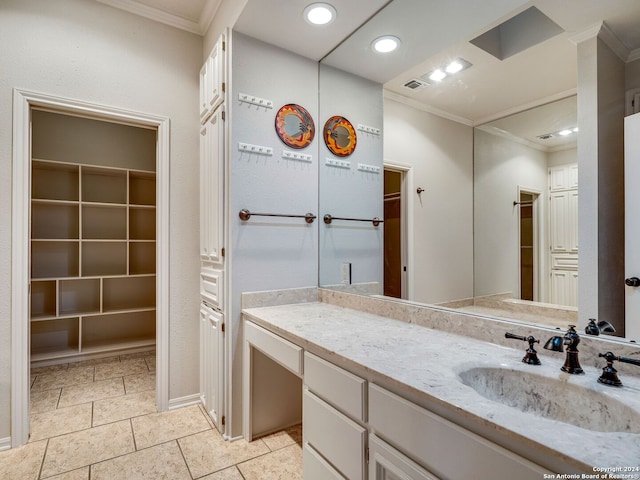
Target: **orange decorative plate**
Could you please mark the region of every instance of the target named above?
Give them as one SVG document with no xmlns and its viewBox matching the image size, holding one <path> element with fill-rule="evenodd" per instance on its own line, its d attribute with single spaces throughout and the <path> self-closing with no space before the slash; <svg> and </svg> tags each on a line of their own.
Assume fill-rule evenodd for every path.
<svg viewBox="0 0 640 480">
<path fill-rule="evenodd" d="M 357 141 L 357 137 L 356 132 L 352 124 L 345 118 L 341 116 L 333 116 L 325 123 L 324 130 L 324 140 L 327 147 L 333 154 L 343 157 L 348 156 L 354 152 Z"/>
<path fill-rule="evenodd" d="M 289 147 L 299 149 L 306 147 L 311 143 L 315 135 L 315 125 L 311 116 L 307 110 L 301 106 L 296 104 L 287 104 L 280 108 L 275 117 L 275 129 L 280 139 Z"/>
</svg>

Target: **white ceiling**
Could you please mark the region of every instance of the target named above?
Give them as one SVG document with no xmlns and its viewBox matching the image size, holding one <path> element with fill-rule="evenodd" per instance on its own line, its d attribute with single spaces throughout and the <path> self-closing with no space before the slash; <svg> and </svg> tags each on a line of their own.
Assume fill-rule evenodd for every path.
<svg viewBox="0 0 640 480">
<path fill-rule="evenodd" d="M 253 37 L 307 57 L 382 83 L 389 96 L 470 125 L 478 125 L 524 109 L 575 94 L 577 86 L 576 38 L 604 22 L 613 35 L 618 54 L 628 60 L 640 58 L 640 0 L 460 0 L 445 2 L 441 0 L 328 0 L 338 11 L 337 19 L 327 27 L 310 26 L 302 17 L 303 8 L 316 0 L 249 0 L 234 29 Z M 562 34 L 501 61 L 473 45 L 468 41 L 533 5 L 564 29 Z M 202 34 L 215 14 L 221 0 L 97 0 L 159 21 Z M 451 58 L 461 56 L 474 65 L 453 79 L 412 91 L 402 86 L 406 81 L 424 74 Z M 392 55 L 381 56 L 370 49 L 371 40 L 382 34 L 394 34 L 402 39 L 401 49 Z"/>
</svg>

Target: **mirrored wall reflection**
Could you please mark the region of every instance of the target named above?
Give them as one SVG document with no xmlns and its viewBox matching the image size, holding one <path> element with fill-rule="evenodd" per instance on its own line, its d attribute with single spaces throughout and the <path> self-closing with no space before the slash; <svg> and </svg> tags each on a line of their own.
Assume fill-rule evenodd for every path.
<svg viewBox="0 0 640 480">
<path fill-rule="evenodd" d="M 577 102 L 573 96 L 474 128 L 474 303 L 463 307 L 469 310 L 563 327 L 571 320 L 577 319 L 578 265 Z M 546 304 L 534 310 L 532 302 Z M 523 306 L 531 307 L 528 313 Z"/>
</svg>

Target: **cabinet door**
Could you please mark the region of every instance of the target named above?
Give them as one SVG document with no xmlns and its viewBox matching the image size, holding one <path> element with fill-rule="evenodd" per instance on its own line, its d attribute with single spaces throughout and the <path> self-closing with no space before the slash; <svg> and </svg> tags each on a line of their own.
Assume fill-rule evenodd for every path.
<svg viewBox="0 0 640 480">
<path fill-rule="evenodd" d="M 222 418 L 223 406 L 223 382 L 224 352 L 222 327 L 224 315 L 202 303 L 200 311 L 200 363 L 201 367 L 200 380 L 201 397 L 206 410 L 219 431 L 223 432 Z"/>
<path fill-rule="evenodd" d="M 211 51 L 200 71 L 200 117 L 201 121 L 205 121 L 210 112 L 214 111 L 224 100 L 225 80 L 225 44 L 224 35 L 221 35 Z"/>
<path fill-rule="evenodd" d="M 200 176 L 200 253 L 202 260 L 220 264 L 224 261 L 222 254 L 224 235 L 224 144 L 223 107 L 219 107 L 209 118 L 201 131 Z"/>
<path fill-rule="evenodd" d="M 424 469 L 407 457 L 374 435 L 370 435 L 369 440 L 369 480 L 438 480 L 438 478 Z"/>
</svg>

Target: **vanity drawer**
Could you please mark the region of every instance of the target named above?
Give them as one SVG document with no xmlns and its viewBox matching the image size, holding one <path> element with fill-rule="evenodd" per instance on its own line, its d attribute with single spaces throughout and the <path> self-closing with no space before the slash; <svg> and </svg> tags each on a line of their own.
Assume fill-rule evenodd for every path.
<svg viewBox="0 0 640 480">
<path fill-rule="evenodd" d="M 249 342 L 252 347 L 256 348 L 298 376 L 302 378 L 303 364 L 303 349 L 288 341 L 251 322 L 245 322 L 245 341 Z"/>
<path fill-rule="evenodd" d="M 376 434 L 436 475 L 443 478 L 516 478 L 520 480 L 539 480 L 551 472 L 527 460 L 400 397 L 374 384 L 369 384 L 369 423 Z"/>
<path fill-rule="evenodd" d="M 306 443 L 303 448 L 303 464 L 304 480 L 345 480 L 343 476 L 341 475 L 310 446 Z"/>
<path fill-rule="evenodd" d="M 366 421 L 365 409 L 366 381 L 357 376 L 330 363 L 312 354 L 305 352 L 304 357 L 304 381 L 308 388 L 320 397 L 324 399 L 345 413 L 362 422 Z"/>
<path fill-rule="evenodd" d="M 365 461 L 364 457 L 367 431 L 362 427 L 307 390 L 306 388 L 303 393 L 303 433 L 304 441 L 312 447 L 348 480 L 359 480 L 364 479 L 365 471 Z"/>
<path fill-rule="evenodd" d="M 203 300 L 218 308 L 223 309 L 223 271 L 211 268 L 202 268 L 200 276 L 200 292 Z"/>
</svg>

